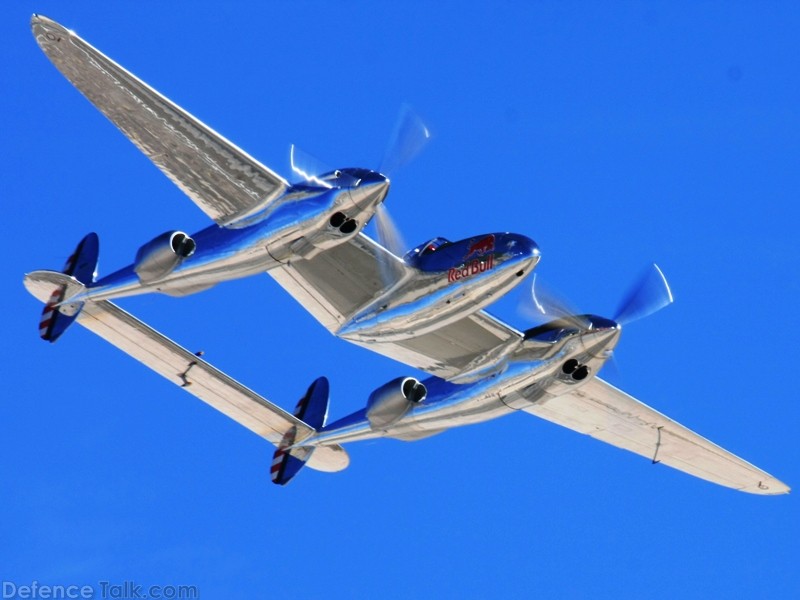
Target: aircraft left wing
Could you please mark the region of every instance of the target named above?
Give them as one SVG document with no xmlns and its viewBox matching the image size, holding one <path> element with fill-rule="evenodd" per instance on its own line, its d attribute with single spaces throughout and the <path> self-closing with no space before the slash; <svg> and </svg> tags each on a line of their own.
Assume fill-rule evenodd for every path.
<svg viewBox="0 0 800 600">
<path fill-rule="evenodd" d="M 47 56 L 68 80 L 127 136 L 140 150 L 208 215 L 223 227 L 261 210 L 282 194 L 288 185 L 285 180 L 216 132 L 185 111 L 63 26 L 43 16 L 33 15 L 31 25 L 36 41 Z"/>
<path fill-rule="evenodd" d="M 749 493 L 771 495 L 788 493 L 790 488 L 772 476 L 665 416 L 604 381 L 596 377 L 573 392 L 543 399 L 523 410 L 537 416 L 674 468 L 715 483 Z"/>
<path fill-rule="evenodd" d="M 297 427 L 297 440 L 301 439 L 315 432 L 310 426 L 217 369 L 196 355 L 172 341 L 109 301 L 98 301 L 85 304 L 77 319 L 80 324 L 161 375 L 275 445 L 279 445 L 285 433 L 293 427 Z M 306 465 L 317 470 L 332 472 L 344 469 L 349 463 L 348 455 L 340 445 L 317 446 Z M 39 300 L 46 301 L 53 284 L 48 280 L 41 281 L 26 277 L 26 286 Z"/>
</svg>

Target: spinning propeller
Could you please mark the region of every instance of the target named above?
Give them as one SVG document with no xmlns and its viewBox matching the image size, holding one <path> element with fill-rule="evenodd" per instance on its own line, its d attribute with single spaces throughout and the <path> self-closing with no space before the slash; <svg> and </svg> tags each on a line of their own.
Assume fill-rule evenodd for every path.
<svg viewBox="0 0 800 600">
<path fill-rule="evenodd" d="M 673 302 L 673 296 L 668 283 L 661 269 L 654 263 L 642 273 L 623 297 L 612 320 L 623 326 L 651 315 L 667 306 Z M 539 319 L 543 316 L 549 319 L 558 319 L 566 321 L 577 329 L 584 330 L 590 328 L 590 321 L 558 296 L 538 283 L 535 273 L 532 282 L 530 298 L 525 300 L 519 310 L 529 318 Z"/>
<path fill-rule="evenodd" d="M 383 174 L 389 178 L 401 168 L 411 162 L 422 150 L 430 138 L 430 132 L 421 119 L 408 105 L 404 104 L 401 108 L 394 130 L 387 145 L 379 170 Z M 408 248 L 383 202 L 376 208 L 375 221 L 378 242 L 395 255 L 401 258 Z"/>
<path fill-rule="evenodd" d="M 613 320 L 624 326 L 630 323 L 649 316 L 671 304 L 674 300 L 670 287 L 661 269 L 654 263 L 646 269 L 623 298 L 618 307 Z"/>
<path fill-rule="evenodd" d="M 551 289 L 540 283 L 538 273 L 534 272 L 531 282 L 530 295 L 523 298 L 519 305 L 519 311 L 522 316 L 534 322 L 557 320 L 564 321 L 576 329 L 585 330 L 591 326 L 589 320 L 570 303 Z"/>
<path fill-rule="evenodd" d="M 410 162 L 418 155 L 430 139 L 430 131 L 419 116 L 413 110 L 409 105 L 405 104 L 401 107 L 395 127 L 387 145 L 379 171 L 388 177 Z"/>
<path fill-rule="evenodd" d="M 635 321 L 651 315 L 672 303 L 673 296 L 665 277 L 660 268 L 654 263 L 642 273 L 623 297 L 613 317 L 613 322 L 623 326 Z M 520 312 L 526 317 L 540 320 L 543 315 L 551 320 L 555 319 L 563 321 L 569 326 L 580 331 L 586 331 L 592 328 L 592 320 L 589 315 L 579 314 L 558 296 L 537 283 L 536 273 L 533 275 L 530 297 L 520 305 Z M 610 354 L 611 360 L 605 364 L 611 367 L 614 372 L 618 372 L 614 355 Z"/>
<path fill-rule="evenodd" d="M 430 138 L 430 132 L 421 119 L 408 105 L 403 105 L 401 109 L 391 137 L 388 142 L 378 171 L 389 179 L 401 168 L 406 165 L 418 155 Z M 311 155 L 292 145 L 290 153 L 290 161 L 291 169 L 300 179 L 319 186 L 333 188 L 330 177 L 320 177 L 324 173 L 336 173 L 337 184 L 352 185 L 356 183 L 355 178 L 343 171 L 335 171 Z M 400 258 L 408 249 L 397 227 L 391 218 L 385 204 L 381 203 L 376 209 L 375 218 L 376 231 L 379 243 Z"/>
</svg>

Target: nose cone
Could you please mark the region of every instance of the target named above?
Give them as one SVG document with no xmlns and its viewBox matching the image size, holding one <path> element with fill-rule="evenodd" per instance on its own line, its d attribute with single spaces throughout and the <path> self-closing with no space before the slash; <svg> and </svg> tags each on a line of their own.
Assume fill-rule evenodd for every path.
<svg viewBox="0 0 800 600">
<path fill-rule="evenodd" d="M 349 192 L 351 200 L 355 206 L 360 211 L 375 207 L 383 201 L 388 193 L 390 185 L 390 180 L 379 173 L 371 171 L 366 171 L 360 179 L 358 184 L 350 188 Z"/>
<path fill-rule="evenodd" d="M 525 269 L 530 270 L 536 267 L 541 257 L 540 249 L 534 240 L 524 235 L 512 233 L 506 233 L 499 237 L 498 249 L 502 249 L 507 258 L 516 263 L 525 262 Z"/>
<path fill-rule="evenodd" d="M 499 245 L 505 249 L 507 253 L 514 255 L 522 255 L 539 256 L 540 252 L 539 248 L 535 241 L 528 237 L 520 234 L 512 233 L 506 233 L 501 236 Z"/>
<path fill-rule="evenodd" d="M 595 315 L 586 315 L 591 325 L 591 329 L 595 331 L 612 330 L 621 331 L 621 325 L 615 321 Z"/>
<path fill-rule="evenodd" d="M 582 338 L 584 346 L 590 353 L 596 357 L 603 357 L 607 353 L 614 349 L 618 342 L 621 332 L 622 326 L 615 321 L 594 315 L 586 315 L 590 325 L 590 330 L 582 334 Z"/>
</svg>

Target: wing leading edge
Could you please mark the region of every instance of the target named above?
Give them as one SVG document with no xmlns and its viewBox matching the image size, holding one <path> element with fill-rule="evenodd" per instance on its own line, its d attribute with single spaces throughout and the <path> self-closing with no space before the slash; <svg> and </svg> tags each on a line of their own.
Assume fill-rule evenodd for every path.
<svg viewBox="0 0 800 600">
<path fill-rule="evenodd" d="M 47 56 L 65 77 L 128 137 L 140 150 L 208 215 L 220 225 L 226 225 L 261 210 L 283 193 L 288 184 L 285 180 L 110 59 L 74 33 L 46 17 L 33 15 L 31 25 L 36 41 Z"/>
<path fill-rule="evenodd" d="M 665 416 L 599 378 L 594 378 L 574 392 L 545 399 L 524 410 L 534 415 L 690 474 L 717 484 L 753 494 L 773 495 L 789 493 L 790 488 L 772 476 Z"/>
</svg>

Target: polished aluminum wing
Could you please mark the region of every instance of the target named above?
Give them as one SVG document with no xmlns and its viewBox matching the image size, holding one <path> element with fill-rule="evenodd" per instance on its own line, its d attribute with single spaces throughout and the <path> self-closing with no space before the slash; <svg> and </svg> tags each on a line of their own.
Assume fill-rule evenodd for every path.
<svg viewBox="0 0 800 600">
<path fill-rule="evenodd" d="M 296 426 L 298 441 L 311 435 L 313 429 L 289 413 L 233 379 L 203 360 L 198 356 L 175 343 L 109 301 L 87 302 L 77 320 L 80 324 L 169 380 L 278 447 L 286 431 Z M 349 456 L 340 445 L 317 446 L 306 465 L 317 470 L 331 472 L 343 470 L 349 463 Z M 49 286 L 33 281 L 25 281 L 29 288 L 39 299 L 47 299 Z"/>
<path fill-rule="evenodd" d="M 219 224 L 225 226 L 261 210 L 283 193 L 287 186 L 285 180 L 185 111 L 70 31 L 46 17 L 34 15 L 31 24 L 37 43 L 62 74 L 108 118 L 160 169 L 208 215 Z"/>
<path fill-rule="evenodd" d="M 770 495 L 788 493 L 790 488 L 770 475 L 658 412 L 599 378 L 594 378 L 575 391 L 563 395 L 546 397 L 523 410 L 537 416 L 576 431 L 709 481 L 745 492 Z"/>
<path fill-rule="evenodd" d="M 298 260 L 269 271 L 270 275 L 333 334 L 356 310 L 370 302 L 386 290 L 387 269 L 393 280 L 401 280 L 405 275 L 406 265 L 398 258 L 367 236 L 362 233 L 349 241 L 328 250 L 308 260 Z M 450 379 L 491 364 L 521 341 L 522 334 L 484 311 L 478 311 L 440 329 L 406 340 L 391 342 L 376 341 L 362 344 L 365 348 L 440 377 Z"/>
</svg>

